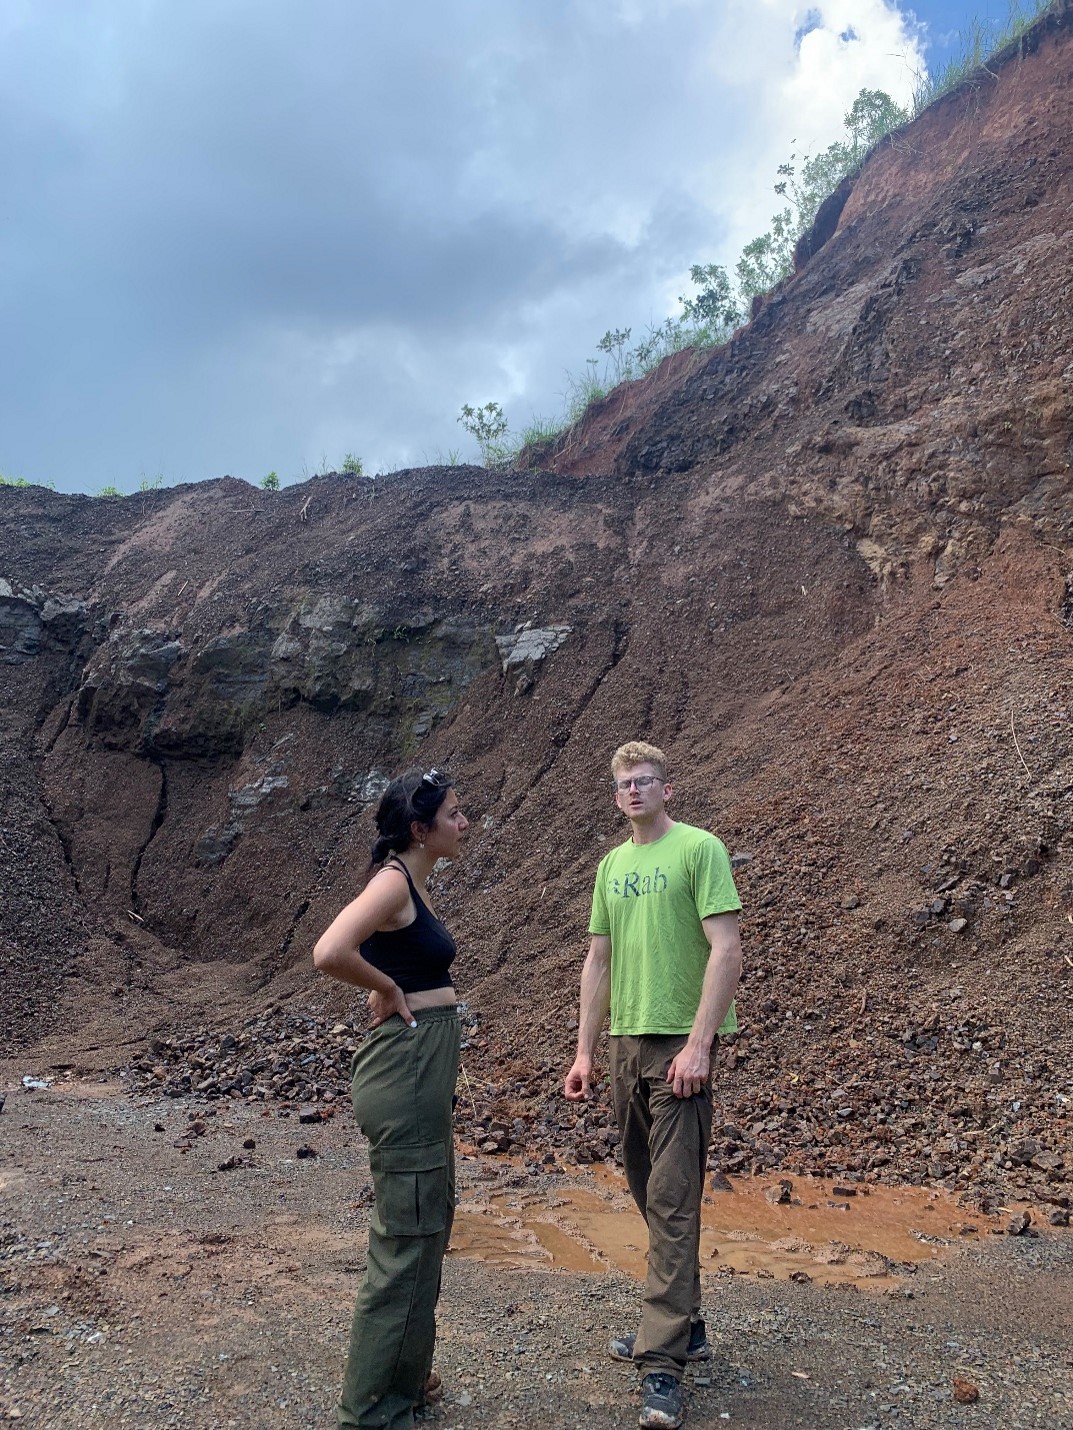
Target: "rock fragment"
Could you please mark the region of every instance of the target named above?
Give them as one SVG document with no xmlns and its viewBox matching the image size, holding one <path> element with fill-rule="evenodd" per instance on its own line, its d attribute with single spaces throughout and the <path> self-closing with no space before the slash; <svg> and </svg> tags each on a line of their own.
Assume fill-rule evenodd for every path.
<svg viewBox="0 0 1073 1430">
<path fill-rule="evenodd" d="M 953 1394 L 954 1398 L 957 1403 L 966 1405 L 976 1403 L 980 1397 L 979 1389 L 975 1384 L 960 1376 L 954 1376 L 952 1380 Z"/>
<path fill-rule="evenodd" d="M 793 1189 L 793 1182 L 789 1179 L 782 1179 L 764 1190 L 765 1199 L 773 1205 L 788 1205 L 791 1201 Z"/>
</svg>

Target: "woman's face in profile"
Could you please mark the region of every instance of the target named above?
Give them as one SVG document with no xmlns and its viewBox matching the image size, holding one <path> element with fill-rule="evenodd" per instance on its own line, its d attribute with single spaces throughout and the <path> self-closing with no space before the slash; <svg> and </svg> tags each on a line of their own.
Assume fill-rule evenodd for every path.
<svg viewBox="0 0 1073 1430">
<path fill-rule="evenodd" d="M 449 789 L 443 802 L 438 810 L 425 842 L 427 848 L 439 858 L 453 859 L 458 856 L 462 840 L 468 828 L 468 821 L 463 814 L 454 790 Z"/>
</svg>

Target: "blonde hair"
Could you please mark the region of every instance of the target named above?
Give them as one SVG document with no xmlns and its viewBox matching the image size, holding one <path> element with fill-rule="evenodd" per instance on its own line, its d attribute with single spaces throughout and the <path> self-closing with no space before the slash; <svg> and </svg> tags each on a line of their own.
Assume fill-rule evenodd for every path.
<svg viewBox="0 0 1073 1430">
<path fill-rule="evenodd" d="M 615 752 L 611 761 L 612 774 L 617 776 L 620 770 L 645 763 L 653 765 L 658 772 L 660 779 L 666 783 L 667 777 L 667 760 L 663 751 L 654 745 L 640 741 L 631 741 L 620 746 Z"/>
</svg>

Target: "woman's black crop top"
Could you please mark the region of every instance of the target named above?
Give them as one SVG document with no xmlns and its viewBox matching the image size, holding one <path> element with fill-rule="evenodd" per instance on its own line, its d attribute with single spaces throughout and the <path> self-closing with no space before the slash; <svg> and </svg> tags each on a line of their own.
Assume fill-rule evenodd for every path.
<svg viewBox="0 0 1073 1430">
<path fill-rule="evenodd" d="M 400 862 L 392 866 L 402 869 L 408 882 L 416 911 L 416 918 L 408 925 L 397 930 L 376 931 L 360 945 L 360 952 L 367 961 L 396 982 L 404 994 L 420 992 L 451 986 L 449 969 L 457 953 L 456 944 L 446 927 L 435 917 L 419 895 L 404 864 Z"/>
</svg>

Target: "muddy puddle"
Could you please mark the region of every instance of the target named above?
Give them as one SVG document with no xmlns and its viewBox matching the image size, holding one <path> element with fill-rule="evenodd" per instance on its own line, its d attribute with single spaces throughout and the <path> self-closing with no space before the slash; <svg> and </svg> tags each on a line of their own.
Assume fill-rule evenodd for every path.
<svg viewBox="0 0 1073 1430">
<path fill-rule="evenodd" d="M 706 1194 L 702 1212 L 701 1265 L 706 1273 L 856 1286 L 862 1289 L 888 1290 L 924 1264 L 945 1258 L 959 1245 L 989 1233 L 990 1218 L 967 1214 L 953 1199 L 928 1190 L 907 1187 L 855 1186 L 799 1177 L 780 1182 L 738 1180 L 727 1190 Z M 506 1268 L 561 1269 L 597 1275 L 613 1267 L 643 1280 L 648 1230 L 632 1203 L 622 1174 L 601 1168 L 587 1179 L 542 1193 L 521 1188 L 484 1197 L 472 1192 L 458 1206 L 449 1253 Z"/>
</svg>

